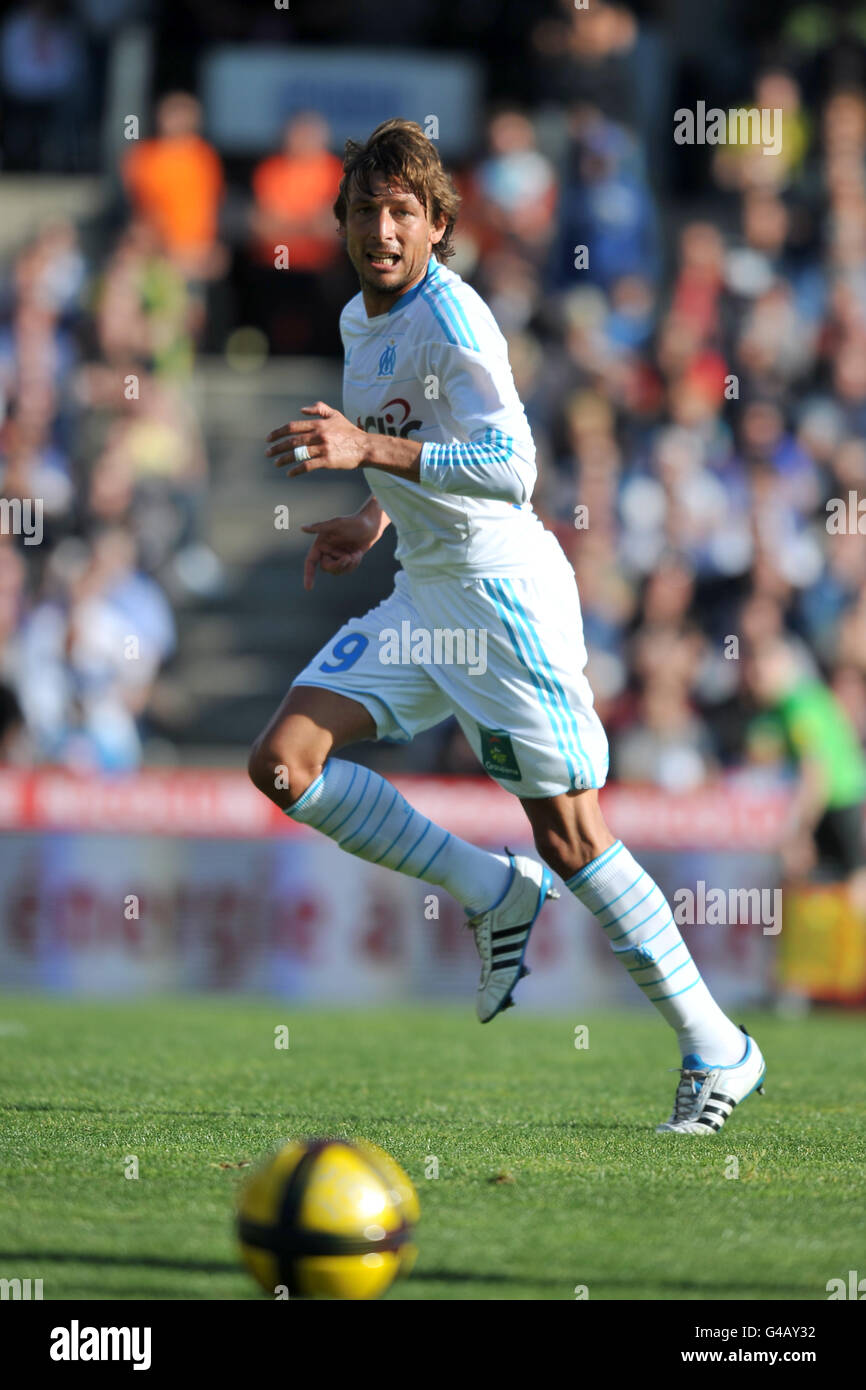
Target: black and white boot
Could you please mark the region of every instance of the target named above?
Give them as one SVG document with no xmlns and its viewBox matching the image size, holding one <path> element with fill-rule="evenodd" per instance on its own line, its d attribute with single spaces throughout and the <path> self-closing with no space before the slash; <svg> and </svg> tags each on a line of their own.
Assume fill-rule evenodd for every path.
<svg viewBox="0 0 866 1390">
<path fill-rule="evenodd" d="M 739 1062 L 723 1066 L 714 1066 L 705 1062 L 696 1054 L 689 1054 L 684 1059 L 675 1096 L 673 1113 L 668 1121 L 657 1126 L 657 1131 L 706 1135 L 717 1133 L 723 1126 L 736 1106 L 756 1091 L 762 1095 L 766 1064 L 757 1043 L 742 1029 L 746 1039 L 745 1053 Z"/>
<path fill-rule="evenodd" d="M 514 855 L 505 848 L 511 862 L 511 878 L 500 900 L 486 911 L 468 919 L 467 924 L 474 932 L 482 967 L 476 998 L 476 1009 L 479 1020 L 484 1024 L 513 1004 L 512 991 L 518 980 L 530 972 L 523 962 L 531 930 L 546 899 L 560 897 L 553 887 L 550 868 L 526 857 Z"/>
</svg>

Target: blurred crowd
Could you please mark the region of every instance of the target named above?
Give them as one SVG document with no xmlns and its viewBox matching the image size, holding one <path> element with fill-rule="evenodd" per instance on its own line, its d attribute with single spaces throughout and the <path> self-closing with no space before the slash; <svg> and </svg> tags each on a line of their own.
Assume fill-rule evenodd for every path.
<svg viewBox="0 0 866 1390">
<path fill-rule="evenodd" d="M 578 575 L 590 661 L 588 675 L 612 742 L 612 777 L 686 788 L 749 756 L 749 702 L 740 677 L 742 655 L 782 633 L 800 653 L 804 674 L 827 678 L 866 742 L 866 506 L 856 515 L 848 501 L 866 499 L 866 105 L 862 87 L 839 87 L 808 114 L 791 69 L 764 70 L 742 103 L 784 111 L 785 138 L 779 158 L 751 146 L 707 149 L 717 196 L 711 215 L 684 217 L 668 228 L 671 246 L 667 267 L 659 253 L 661 210 L 648 182 L 639 134 L 590 106 L 571 107 L 565 156 L 558 166 L 543 154 L 529 118 L 515 111 L 500 112 L 488 125 L 489 152 L 469 177 L 467 208 L 475 279 L 507 332 L 518 388 L 530 416 L 542 463 L 536 506 L 556 531 Z M 583 246 L 588 252 L 580 270 L 570 258 Z"/>
<path fill-rule="evenodd" d="M 487 298 L 508 340 L 512 365 L 539 449 L 537 508 L 569 554 L 579 584 L 595 699 L 612 741 L 611 777 L 684 790 L 753 756 L 740 656 L 785 633 L 806 671 L 826 680 L 866 743 L 866 517 L 831 527 L 827 504 L 866 496 L 866 22 L 828 8 L 794 9 L 774 27 L 775 51 L 762 62 L 715 21 L 718 52 L 698 39 L 688 5 L 631 6 L 596 1 L 585 11 L 566 3 L 509 11 L 493 47 L 519 46 L 525 60 L 504 101 L 491 70 L 491 102 L 474 156 L 453 172 L 463 201 L 453 266 Z M 293 112 L 269 153 L 238 174 L 208 141 L 195 94 L 172 89 L 155 101 L 151 132 L 128 147 L 118 171 L 124 213 L 103 253 L 86 255 L 71 223 L 53 224 L 20 249 L 4 271 L 0 304 L 0 456 L 3 499 L 43 498 L 45 542 L 37 547 L 0 534 L 0 758 L 23 732 L 29 757 L 109 767 L 135 766 L 158 671 L 175 649 L 174 595 L 218 589 L 220 567 L 205 540 L 206 450 L 189 392 L 197 351 L 222 347 L 227 330 L 254 323 L 274 353 L 336 353 L 338 310 L 355 289 L 330 212 L 341 165 L 326 122 L 314 111 Z M 45 0 L 13 8 L 0 24 L 4 161 L 10 169 L 73 170 L 99 142 L 95 133 L 75 152 L 65 133 L 82 98 L 82 72 L 95 75 L 77 119 L 96 121 L 111 18 L 148 17 L 148 0 L 58 5 Z M 723 89 L 739 104 L 782 111 L 783 142 L 778 156 L 746 144 L 677 147 L 672 112 L 686 96 L 709 100 Z M 405 42 L 447 42 L 429 5 L 408 2 L 392 20 Z M 453 42 L 498 11 L 492 1 L 466 7 Z M 441 746 L 441 771 L 470 766 L 457 732 Z M 178 20 L 208 33 L 210 7 L 182 3 Z M 311 8 L 291 6 L 299 38 L 319 39 Z M 243 6 L 224 4 L 220 22 L 240 28 Z M 671 21 L 681 19 L 691 47 L 677 52 Z M 350 31 L 358 6 L 329 7 Z M 120 639 L 139 634 L 134 653 Z"/>
<path fill-rule="evenodd" d="M 142 325 L 123 317 L 122 333 L 116 323 L 124 276 L 129 276 L 130 234 L 96 283 L 88 286 L 86 266 L 72 225 L 54 224 L 17 255 L 3 286 L 4 323 L 0 336 L 0 449 L 5 526 L 0 537 L 0 744 L 6 757 L 121 770 L 136 766 L 141 754 L 140 721 L 155 675 L 174 645 L 174 621 L 168 597 L 157 578 L 170 530 L 152 512 L 179 497 L 188 504 L 190 480 L 201 455 L 193 423 L 178 420 L 179 398 L 157 370 L 145 328 L 155 329 L 152 317 Z M 89 467 L 81 466 L 82 418 L 95 446 Z M 102 361 L 85 361 L 89 330 L 98 342 Z M 174 455 L 158 434 L 175 433 Z M 155 530 L 159 537 L 148 553 L 148 534 Z M 95 297 L 91 312 L 85 307 L 88 292 Z M 20 518 L 32 523 L 22 535 Z"/>
</svg>

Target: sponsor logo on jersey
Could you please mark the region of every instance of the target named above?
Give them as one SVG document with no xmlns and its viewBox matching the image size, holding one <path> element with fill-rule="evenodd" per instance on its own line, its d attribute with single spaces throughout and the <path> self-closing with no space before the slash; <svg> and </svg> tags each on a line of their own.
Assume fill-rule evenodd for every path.
<svg viewBox="0 0 866 1390">
<path fill-rule="evenodd" d="M 411 407 L 409 402 L 402 398 L 395 398 L 385 403 L 381 409 L 382 413 L 377 416 L 370 415 L 363 419 L 359 414 L 356 419 L 357 426 L 367 432 L 377 432 L 384 435 L 404 438 L 409 436 L 411 431 L 421 429 L 424 423 L 419 419 L 408 419 Z M 391 408 L 400 406 L 402 414 Z"/>
<path fill-rule="evenodd" d="M 481 746 L 482 764 L 485 770 L 495 778 L 507 780 L 520 780 L 522 776 L 508 731 L 487 729 L 479 725 L 479 731 L 481 738 Z"/>
</svg>

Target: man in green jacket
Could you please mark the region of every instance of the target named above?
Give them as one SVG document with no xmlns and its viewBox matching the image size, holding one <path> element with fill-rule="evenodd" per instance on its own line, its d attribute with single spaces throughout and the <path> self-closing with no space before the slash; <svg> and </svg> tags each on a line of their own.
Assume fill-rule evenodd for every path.
<svg viewBox="0 0 866 1390">
<path fill-rule="evenodd" d="M 764 711 L 751 725 L 748 737 L 752 752 L 760 757 L 768 739 L 774 739 L 785 757 L 798 767 L 799 777 L 781 850 L 785 870 L 793 877 L 802 878 L 812 869 L 820 870 L 821 877 L 847 882 L 852 903 L 866 914 L 866 846 L 863 823 L 866 794 L 866 758 L 855 727 L 837 697 L 822 679 L 805 672 L 793 648 L 782 639 L 774 639 L 749 653 L 743 670 L 747 689 Z"/>
</svg>

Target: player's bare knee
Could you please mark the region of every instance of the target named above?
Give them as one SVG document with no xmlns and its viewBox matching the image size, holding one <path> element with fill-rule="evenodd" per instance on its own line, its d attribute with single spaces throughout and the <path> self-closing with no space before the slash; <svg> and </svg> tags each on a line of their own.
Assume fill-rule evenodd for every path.
<svg viewBox="0 0 866 1390">
<path fill-rule="evenodd" d="M 262 739 L 258 739 L 253 745 L 249 754 L 247 769 L 249 777 L 255 786 L 266 795 L 272 794 L 274 784 L 273 780 L 274 766 L 270 750 L 267 745 Z"/>
<path fill-rule="evenodd" d="M 313 750 L 290 740 L 285 742 L 266 736 L 257 741 L 250 753 L 248 764 L 249 776 L 256 787 L 272 800 L 284 807 L 297 800 L 322 771 L 323 760 L 317 757 Z"/>
</svg>

